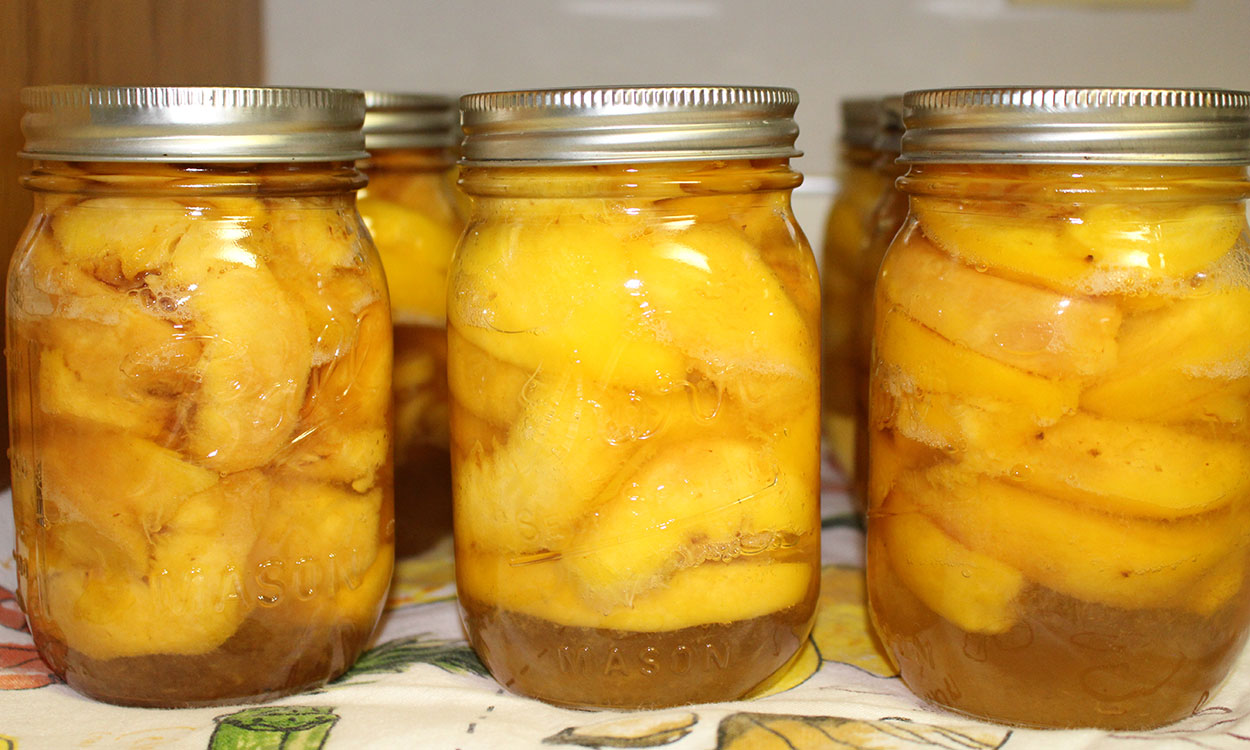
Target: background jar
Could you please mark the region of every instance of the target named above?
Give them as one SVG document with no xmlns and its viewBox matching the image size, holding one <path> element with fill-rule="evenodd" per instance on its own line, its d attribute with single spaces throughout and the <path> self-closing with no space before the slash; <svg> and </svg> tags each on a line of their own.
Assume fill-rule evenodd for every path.
<svg viewBox="0 0 1250 750">
<path fill-rule="evenodd" d="M 1101 89 L 975 89 L 908 93 L 902 159 L 911 165 L 900 186 L 910 195 L 910 215 L 888 252 L 878 280 L 872 381 L 868 574 L 871 611 L 879 633 L 909 687 L 922 697 L 968 714 L 1024 725 L 1144 728 L 1183 718 L 1205 702 L 1245 640 L 1250 604 L 1245 591 L 1250 530 L 1250 288 L 1245 207 L 1250 146 L 1250 94 L 1226 91 Z"/>
<path fill-rule="evenodd" d="M 908 197 L 895 183 L 907 168 L 898 161 L 904 127 L 901 96 L 891 96 L 881 100 L 878 110 L 879 119 L 874 140 L 875 159 L 872 167 L 881 188 L 868 216 L 866 241 L 852 270 L 855 275 L 850 317 L 846 324 L 851 330 L 847 349 L 849 381 L 839 386 L 849 393 L 852 406 L 851 424 L 854 442 L 853 461 L 849 485 L 852 503 L 858 512 L 865 513 L 868 505 L 869 447 L 869 383 L 872 351 L 873 313 L 876 279 L 887 250 L 908 214 Z"/>
<path fill-rule="evenodd" d="M 825 222 L 821 269 L 822 289 L 822 435 L 837 467 L 849 480 L 855 467 L 854 397 L 853 382 L 854 357 L 853 352 L 858 307 L 859 267 L 870 236 L 874 209 L 887 183 L 875 166 L 879 156 L 874 144 L 880 122 L 881 97 L 846 99 L 841 106 L 841 135 L 836 173 L 838 189 Z"/>
<path fill-rule="evenodd" d="M 384 277 L 353 200 L 364 179 L 353 163 L 362 156 L 363 97 L 357 92 L 323 90 L 56 86 L 25 90 L 25 157 L 35 161 L 23 183 L 35 193 L 35 213 L 14 256 L 8 293 L 8 354 L 19 595 L 41 657 L 73 687 L 103 701 L 149 706 L 191 706 L 266 699 L 317 685 L 344 671 L 364 646 L 379 615 L 392 568 L 389 412 L 391 333 Z"/>
<path fill-rule="evenodd" d="M 394 331 L 395 535 L 397 556 L 420 552 L 451 532 L 451 499 L 446 366 L 446 282 L 448 265 L 467 213 L 467 199 L 456 185 L 455 159 L 460 131 L 456 99 L 426 94 L 367 92 L 364 131 L 369 158 L 358 164 L 370 181 L 359 194 L 358 207 L 382 258 L 389 288 Z"/>
<path fill-rule="evenodd" d="M 469 95 L 462 100 L 464 186 L 475 208 L 454 259 L 449 282 L 449 366 L 458 589 L 462 615 L 472 644 L 497 679 L 514 691 L 566 705 L 641 707 L 738 698 L 786 664 L 810 631 L 818 582 L 819 481 L 818 282 L 814 259 L 789 207 L 790 192 L 802 180 L 787 164 L 794 152 L 796 92 L 785 88 L 659 87 L 562 90 Z"/>
</svg>

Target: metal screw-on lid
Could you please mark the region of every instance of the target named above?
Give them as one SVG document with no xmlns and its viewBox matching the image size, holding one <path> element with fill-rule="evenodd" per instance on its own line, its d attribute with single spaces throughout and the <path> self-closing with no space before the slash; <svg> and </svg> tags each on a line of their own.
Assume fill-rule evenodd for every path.
<svg viewBox="0 0 1250 750">
<path fill-rule="evenodd" d="M 902 147 L 901 142 L 904 132 L 903 109 L 903 99 L 899 96 L 890 96 L 879 100 L 877 112 L 878 116 L 872 146 L 877 151 L 895 154 L 899 153 Z"/>
<path fill-rule="evenodd" d="M 482 93 L 466 95 L 460 101 L 463 131 L 462 163 L 471 166 L 576 165 L 581 164 L 799 157 L 794 145 L 798 132 L 793 115 L 799 101 L 796 90 L 785 88 L 688 85 L 684 86 L 627 86 Z"/>
<path fill-rule="evenodd" d="M 882 101 L 880 97 L 844 99 L 841 103 L 841 142 L 847 147 L 872 148 L 877 132 Z"/>
<path fill-rule="evenodd" d="M 460 137 L 457 103 L 455 98 L 443 95 L 365 91 L 366 111 L 363 130 L 367 149 L 414 148 L 450 148 L 456 145 Z"/>
<path fill-rule="evenodd" d="M 354 160 L 366 156 L 361 128 L 365 111 L 363 94 L 359 91 L 301 88 L 168 87 L 61 85 L 24 88 L 20 99 L 27 110 L 20 124 L 27 143 L 20 155 L 27 158 L 66 161 L 265 162 Z"/>
<path fill-rule="evenodd" d="M 1236 165 L 1250 164 L 1250 92 L 1213 89 L 1053 88 L 1008 87 L 912 91 L 904 95 L 905 133 L 902 140 L 902 162 L 1068 163 Z"/>
</svg>

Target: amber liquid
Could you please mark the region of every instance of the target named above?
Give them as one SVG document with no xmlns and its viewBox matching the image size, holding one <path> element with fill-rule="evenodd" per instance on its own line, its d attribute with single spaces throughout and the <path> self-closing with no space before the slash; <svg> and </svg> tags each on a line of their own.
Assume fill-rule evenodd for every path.
<svg viewBox="0 0 1250 750">
<path fill-rule="evenodd" d="M 1008 631 L 997 636 L 966 632 L 929 609 L 900 582 L 879 544 L 870 544 L 868 555 L 869 594 L 873 617 L 907 686 L 920 697 L 952 710 L 997 722 L 1040 727 L 1090 727 L 1122 730 L 1151 728 L 1187 717 L 1208 700 L 1210 688 L 1225 674 L 1247 637 L 1242 626 L 1250 610 L 1244 588 L 1216 613 L 1207 617 L 1179 610 L 1151 609 L 1129 610 L 1075 599 L 1032 584 L 1020 595 L 1020 620 Z"/>
<path fill-rule="evenodd" d="M 745 695 L 786 664 L 807 637 L 813 622 L 816 591 L 815 581 L 809 596 L 797 605 L 763 616 L 735 622 L 699 625 L 671 631 L 643 632 L 567 626 L 491 606 L 462 595 L 460 601 L 462 617 L 473 647 L 494 677 L 507 689 L 555 704 L 579 707 L 628 708 L 642 709 L 728 700 Z"/>
<path fill-rule="evenodd" d="M 74 689 L 101 701 L 127 706 L 178 708 L 267 701 L 320 686 L 346 671 L 365 647 L 372 630 L 373 620 L 362 623 L 333 622 L 325 625 L 272 622 L 262 614 L 253 613 L 221 647 L 201 655 L 158 654 L 98 660 L 67 647 L 63 642 L 50 638 L 35 638 L 41 658 Z M 287 647 L 274 649 L 274 644 L 283 644 Z"/>
<path fill-rule="evenodd" d="M 393 381 L 395 401 L 395 519 L 396 557 L 404 557 L 423 552 L 452 532 L 452 506 L 448 416 L 450 398 L 447 380 L 447 336 L 446 327 L 396 322 L 394 328 L 395 377 Z M 421 364 L 415 369 L 429 377 L 422 379 L 405 379 L 404 372 L 416 359 Z"/>
</svg>

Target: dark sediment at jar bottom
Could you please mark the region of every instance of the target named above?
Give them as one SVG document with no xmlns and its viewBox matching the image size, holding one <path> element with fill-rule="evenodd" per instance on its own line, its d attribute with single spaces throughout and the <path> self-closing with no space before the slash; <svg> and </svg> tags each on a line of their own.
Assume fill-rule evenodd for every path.
<svg viewBox="0 0 1250 750">
<path fill-rule="evenodd" d="M 969 634 L 934 613 L 897 582 L 877 578 L 872 599 L 876 621 L 908 687 L 919 696 L 957 712 L 1002 723 L 1045 728 L 1086 727 L 1122 730 L 1155 728 L 1189 716 L 1206 702 L 1244 643 L 1248 605 L 1240 594 L 1226 607 L 1209 617 L 1176 610 L 1125 610 L 1066 597 L 1036 585 L 1021 595 L 1021 617 L 1012 629 L 1000 635 Z"/>
<path fill-rule="evenodd" d="M 395 533 L 396 557 L 401 558 L 421 553 L 431 548 L 444 537 L 452 534 L 452 507 L 450 453 L 447 448 L 429 445 L 416 445 L 403 456 L 397 456 L 395 468 Z"/>
<path fill-rule="evenodd" d="M 461 596 L 462 615 L 473 646 L 494 677 L 509 690 L 556 704 L 580 707 L 649 708 L 739 699 L 787 663 L 810 633 L 814 610 L 814 600 L 757 618 L 721 624 L 712 624 L 659 632 L 639 632 L 564 626 L 542 619 L 489 606 Z"/>
<path fill-rule="evenodd" d="M 316 687 L 347 671 L 362 650 L 372 630 L 345 623 L 321 626 L 310 623 L 305 627 L 279 626 L 265 623 L 266 617 L 249 617 L 232 637 L 215 650 L 199 655 L 158 654 L 99 660 L 83 655 L 54 640 L 36 642 L 42 658 L 75 690 L 103 702 L 132 706 L 176 708 L 262 702 Z"/>
</svg>

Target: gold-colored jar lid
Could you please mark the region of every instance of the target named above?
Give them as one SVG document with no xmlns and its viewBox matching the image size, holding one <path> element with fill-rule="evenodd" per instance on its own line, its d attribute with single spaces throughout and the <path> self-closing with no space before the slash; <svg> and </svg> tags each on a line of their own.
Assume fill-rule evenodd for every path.
<svg viewBox="0 0 1250 750">
<path fill-rule="evenodd" d="M 681 86 L 626 86 L 477 93 L 461 97 L 462 164 L 473 166 L 528 166 L 797 157 L 802 153 L 793 147 L 799 131 L 793 117 L 799 94 L 791 88 L 685 85 Z"/>
<path fill-rule="evenodd" d="M 457 101 L 454 97 L 431 94 L 365 91 L 366 112 L 364 122 L 365 145 L 368 150 L 403 148 L 451 148 L 456 146 L 460 137 Z"/>
<path fill-rule="evenodd" d="M 20 125 L 26 140 L 21 157 L 61 161 L 136 161 L 240 163 L 355 160 L 366 156 L 361 129 L 365 115 L 364 96 L 360 91 L 286 87 L 176 87 L 57 85 L 24 88 L 20 98 L 26 110 Z"/>
<path fill-rule="evenodd" d="M 911 91 L 904 95 L 905 134 L 902 139 L 902 162 L 1088 163 L 1109 164 L 1237 165 L 1250 164 L 1250 92 L 1216 89 L 1195 89 L 1003 87 Z"/>
</svg>

